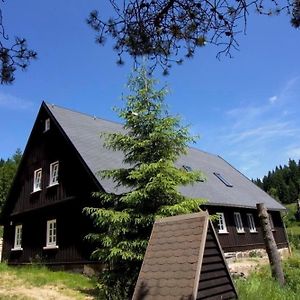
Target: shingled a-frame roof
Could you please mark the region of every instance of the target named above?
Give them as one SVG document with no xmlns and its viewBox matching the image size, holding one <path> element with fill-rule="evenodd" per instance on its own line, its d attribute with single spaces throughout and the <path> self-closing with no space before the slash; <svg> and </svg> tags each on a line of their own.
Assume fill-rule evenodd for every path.
<svg viewBox="0 0 300 300">
<path fill-rule="evenodd" d="M 223 254 L 207 212 L 201 212 L 192 214 L 165 218 L 155 222 L 138 279 L 133 297 L 133 300 L 165 300 L 170 299 L 175 300 L 218 299 L 237 299 L 237 294 L 225 261 Z"/>
<path fill-rule="evenodd" d="M 219 156 L 214 155 L 194 148 L 189 148 L 187 155 L 182 156 L 176 163 L 178 167 L 188 166 L 195 170 L 201 170 L 207 179 L 203 182 L 198 182 L 193 185 L 186 186 L 180 188 L 183 195 L 194 198 L 204 198 L 208 200 L 207 204 L 211 205 L 241 207 L 256 209 L 256 203 L 264 203 L 269 210 L 286 210 L 283 206 L 259 188 L 246 177 Z M 111 132 L 124 131 L 122 124 L 116 123 L 66 109 L 53 105 L 47 104 L 43 102 L 42 107 L 46 109 L 54 122 L 58 124 L 62 131 L 76 149 L 83 162 L 91 172 L 103 189 L 107 192 L 121 193 L 126 190 L 122 187 L 116 188 L 115 183 L 110 180 L 98 177 L 97 173 L 101 170 L 120 168 L 123 164 L 123 155 L 121 152 L 109 150 L 103 146 L 103 138 L 100 138 L 100 134 L 104 132 Z M 225 184 L 215 174 L 219 174 L 231 184 L 230 186 Z"/>
</svg>

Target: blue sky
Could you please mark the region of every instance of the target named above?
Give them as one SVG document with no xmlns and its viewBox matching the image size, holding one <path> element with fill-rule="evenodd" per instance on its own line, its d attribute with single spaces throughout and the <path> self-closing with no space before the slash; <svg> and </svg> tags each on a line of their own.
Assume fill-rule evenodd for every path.
<svg viewBox="0 0 300 300">
<path fill-rule="evenodd" d="M 186 61 L 182 66 L 174 66 L 169 76 L 165 77 L 160 76 L 160 71 L 156 74 L 162 84 L 168 84 L 170 93 L 166 100 L 172 114 L 178 114 L 182 117 L 183 123 L 191 125 L 191 133 L 201 135 L 195 147 L 220 155 L 238 169 L 250 178 L 261 177 L 277 165 L 287 163 L 289 158 L 300 159 L 300 63 L 299 55 L 300 32 L 291 27 L 287 16 L 273 17 L 264 17 L 253 14 L 248 18 L 247 35 L 241 34 L 239 40 L 240 47 L 238 51 L 233 52 L 233 58 L 223 57 L 219 61 L 215 57 L 219 49 L 209 45 L 198 50 L 194 59 Z M 94 43 L 94 32 L 85 24 L 85 19 L 93 8 L 97 8 L 106 16 L 110 15 L 108 0 L 49 1 L 6 1 L 3 5 L 3 15 L 7 33 L 12 37 L 16 35 L 26 37 L 31 48 L 38 50 L 38 60 L 32 63 L 26 72 L 17 72 L 15 84 L 8 86 L 0 86 L 0 157 L 5 158 L 11 156 L 18 147 L 23 150 L 42 100 L 72 109 L 112 120 L 118 120 L 111 107 L 122 105 L 121 94 L 127 92 L 126 83 L 133 64 L 128 58 L 124 67 L 119 67 L 114 63 L 117 59 L 109 41 L 106 46 L 100 47 Z"/>
</svg>

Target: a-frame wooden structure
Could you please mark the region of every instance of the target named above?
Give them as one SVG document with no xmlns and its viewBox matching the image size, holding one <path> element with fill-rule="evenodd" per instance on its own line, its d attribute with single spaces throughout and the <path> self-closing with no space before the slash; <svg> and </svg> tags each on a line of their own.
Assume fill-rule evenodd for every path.
<svg viewBox="0 0 300 300">
<path fill-rule="evenodd" d="M 180 300 L 213 299 L 237 299 L 237 294 L 232 280 L 221 248 L 207 212 L 202 212 L 191 214 L 164 218 L 155 222 L 133 296 L 133 300 L 145 300 L 176 299 Z"/>
</svg>

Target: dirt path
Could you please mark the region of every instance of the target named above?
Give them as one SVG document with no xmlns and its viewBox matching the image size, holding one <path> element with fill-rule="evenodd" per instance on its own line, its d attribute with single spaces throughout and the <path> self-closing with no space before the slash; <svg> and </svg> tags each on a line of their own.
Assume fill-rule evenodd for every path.
<svg viewBox="0 0 300 300">
<path fill-rule="evenodd" d="M 90 300 L 94 299 L 93 297 L 84 295 L 78 291 L 72 290 L 67 288 L 63 286 L 51 286 L 49 285 L 37 287 L 29 286 L 21 280 L 16 277 L 11 275 L 7 273 L 2 273 L 0 283 L 0 300 L 8 299 L 21 300 L 72 300 L 76 299 L 81 300 Z"/>
</svg>

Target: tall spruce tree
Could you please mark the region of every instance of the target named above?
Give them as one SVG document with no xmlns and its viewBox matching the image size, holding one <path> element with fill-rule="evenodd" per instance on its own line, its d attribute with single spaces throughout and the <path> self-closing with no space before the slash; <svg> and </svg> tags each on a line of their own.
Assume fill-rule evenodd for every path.
<svg viewBox="0 0 300 300">
<path fill-rule="evenodd" d="M 133 74 L 129 81 L 130 95 L 126 97 L 126 107 L 117 110 L 119 117 L 123 119 L 126 133 L 103 133 L 106 140 L 105 146 L 109 149 L 122 151 L 124 155 L 124 166 L 118 169 L 101 171 L 102 176 L 113 180 L 117 185 L 125 187 L 129 190 L 121 194 L 99 192 L 95 194 L 99 200 L 99 208 L 85 208 L 84 212 L 92 219 L 96 229 L 94 233 L 89 234 L 86 238 L 96 243 L 96 249 L 91 256 L 106 264 L 106 269 L 101 274 L 99 283 L 107 299 L 127 299 L 131 297 L 155 219 L 164 216 L 183 214 L 197 211 L 204 200 L 187 198 L 180 193 L 178 186 L 193 184 L 201 175 L 201 171 L 188 171 L 182 168 L 178 168 L 174 164 L 178 158 L 186 153 L 188 143 L 195 140 L 189 135 L 188 128 L 180 126 L 180 118 L 168 115 L 164 101 L 166 89 L 155 90 L 156 81 L 148 76 L 146 68 L 142 67 Z"/>
</svg>

